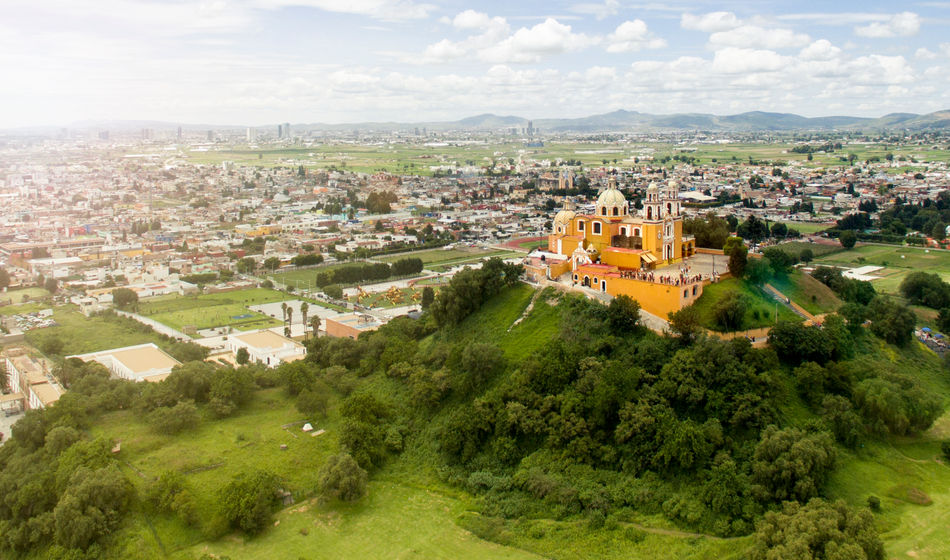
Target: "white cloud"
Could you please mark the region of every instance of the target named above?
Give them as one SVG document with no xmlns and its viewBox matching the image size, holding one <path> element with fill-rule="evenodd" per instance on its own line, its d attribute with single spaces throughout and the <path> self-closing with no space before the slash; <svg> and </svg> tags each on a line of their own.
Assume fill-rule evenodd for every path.
<svg viewBox="0 0 950 560">
<path fill-rule="evenodd" d="M 573 5 L 570 9 L 572 12 L 584 14 L 594 15 L 596 19 L 601 20 L 619 13 L 620 4 L 618 0 L 605 0 L 603 4 L 584 3 Z"/>
<path fill-rule="evenodd" d="M 769 29 L 752 25 L 744 25 L 727 31 L 716 32 L 711 35 L 709 40 L 712 45 L 719 46 L 728 46 L 746 48 L 756 48 L 777 49 L 802 47 L 809 44 L 811 39 L 808 35 L 794 32 L 788 29 Z"/>
<path fill-rule="evenodd" d="M 597 43 L 599 39 L 573 33 L 571 26 L 563 24 L 552 18 L 547 18 L 545 21 L 529 28 L 524 27 L 519 29 L 513 34 L 497 44 L 482 50 L 478 54 L 480 59 L 491 62 L 506 62 L 527 63 L 539 61 L 542 57 L 582 49 Z"/>
<path fill-rule="evenodd" d="M 685 29 L 694 30 L 712 33 L 729 30 L 737 27 L 741 25 L 741 21 L 731 12 L 718 11 L 709 13 L 699 16 L 687 13 L 682 14 L 681 19 L 681 27 Z"/>
<path fill-rule="evenodd" d="M 426 18 L 435 7 L 431 4 L 419 3 L 409 0 L 348 0 L 344 1 L 336 0 L 251 0 L 251 5 L 258 8 L 273 9 L 292 7 L 308 7 L 333 12 L 367 16 L 375 19 L 392 20 L 406 20 Z M 226 0 L 219 0 L 210 4 L 226 4 Z"/>
<path fill-rule="evenodd" d="M 910 36 L 914 35 L 919 31 L 920 25 L 920 19 L 917 14 L 910 12 L 904 12 L 893 15 L 887 22 L 875 22 L 863 27 L 860 26 L 855 28 L 855 34 L 863 37 L 874 38 L 890 38 L 902 36 Z"/>
<path fill-rule="evenodd" d="M 915 52 L 915 58 L 923 60 L 931 60 L 937 57 L 937 54 L 924 47 L 920 47 Z"/>
<path fill-rule="evenodd" d="M 773 51 L 729 47 L 716 52 L 713 59 L 712 70 L 728 74 L 777 71 L 789 65 L 792 60 L 788 57 L 784 57 Z"/>
<path fill-rule="evenodd" d="M 614 32 L 607 36 L 607 51 L 613 53 L 637 51 L 644 49 L 655 49 L 665 47 L 667 43 L 664 39 L 656 37 L 648 28 L 646 23 L 639 19 L 631 21 L 626 21 L 619 25 Z"/>
<path fill-rule="evenodd" d="M 457 14 L 451 22 L 454 27 L 461 29 L 482 29 L 488 27 L 492 22 L 492 18 L 487 14 L 479 12 L 469 9 Z"/>
<path fill-rule="evenodd" d="M 582 49 L 598 43 L 602 39 L 572 32 L 571 26 L 559 22 L 553 18 L 548 18 L 543 22 L 530 27 L 522 27 L 512 33 L 506 19 L 498 17 L 488 19 L 481 14 L 463 12 L 452 21 L 454 26 L 457 20 L 461 25 L 481 29 L 481 33 L 472 35 L 461 41 L 455 42 L 445 39 L 428 46 L 421 57 L 410 55 L 402 57 L 404 62 L 419 64 L 444 62 L 469 57 L 492 63 L 532 63 L 540 61 L 543 57 Z"/>
<path fill-rule="evenodd" d="M 841 49 L 835 46 L 829 41 L 825 39 L 819 39 L 801 50 L 799 56 L 801 59 L 809 61 L 822 61 L 831 60 L 837 58 L 841 55 Z"/>
</svg>

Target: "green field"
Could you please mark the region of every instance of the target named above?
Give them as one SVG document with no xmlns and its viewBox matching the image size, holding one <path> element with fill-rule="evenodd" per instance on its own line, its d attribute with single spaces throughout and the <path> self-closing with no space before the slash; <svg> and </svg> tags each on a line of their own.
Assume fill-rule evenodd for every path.
<svg viewBox="0 0 950 560">
<path fill-rule="evenodd" d="M 788 228 L 796 230 L 803 234 L 811 234 L 820 232 L 834 226 L 836 224 L 824 224 L 807 222 L 787 221 L 782 222 L 789 227 Z"/>
<path fill-rule="evenodd" d="M 455 266 L 474 264 L 488 258 L 497 257 L 505 259 L 514 257 L 523 256 L 523 254 L 515 251 L 475 248 L 467 248 L 441 249 L 434 249 L 383 257 L 377 259 L 386 262 L 394 262 L 399 259 L 411 257 L 422 259 L 426 269 L 438 272 L 444 272 Z"/>
<path fill-rule="evenodd" d="M 144 300 L 139 305 L 139 313 L 149 317 L 177 330 L 189 325 L 201 329 L 230 326 L 244 330 L 278 326 L 282 323 L 262 314 L 250 311 L 247 306 L 294 299 L 283 292 L 261 288 L 253 288 L 248 290 L 191 296 L 161 296 Z M 235 319 L 242 315 L 253 315 L 249 318 Z"/>
<path fill-rule="evenodd" d="M 811 250 L 814 258 L 820 257 L 844 251 L 844 249 L 837 243 L 833 244 L 815 243 L 804 241 L 792 241 L 790 242 L 781 243 L 775 246 L 797 259 L 803 250 L 807 249 Z"/>
<path fill-rule="evenodd" d="M 211 151 L 191 151 L 182 153 L 191 163 L 218 164 L 224 161 L 233 161 L 238 165 L 261 166 L 302 166 L 312 169 L 339 169 L 370 173 L 382 171 L 398 174 L 433 175 L 432 167 L 472 165 L 487 168 L 494 161 L 501 163 L 517 159 L 523 154 L 537 160 L 579 160 L 584 166 L 629 165 L 669 156 L 685 155 L 695 157 L 700 164 L 711 165 L 750 161 L 779 164 L 794 161 L 810 168 L 852 166 L 841 158 L 853 153 L 860 161 L 876 157 L 882 159 L 889 152 L 900 158 L 934 162 L 950 161 L 950 153 L 940 146 L 935 150 L 930 146 L 873 145 L 853 144 L 829 154 L 815 153 L 812 161 L 807 161 L 807 155 L 790 152 L 795 144 L 784 142 L 767 143 L 757 142 L 691 146 L 687 148 L 664 142 L 648 142 L 606 141 L 602 142 L 547 142 L 543 147 L 527 148 L 520 142 L 487 142 L 480 144 L 433 146 L 381 143 L 376 145 L 330 144 L 282 148 L 230 148 Z"/>
<path fill-rule="evenodd" d="M 728 278 L 705 286 L 699 299 L 693 304 L 699 312 L 702 325 L 711 330 L 717 331 L 721 330 L 716 323 L 714 312 L 715 305 L 729 292 L 738 292 L 746 296 L 747 308 L 743 322 L 742 330 L 752 329 L 772 326 L 775 322 L 776 314 L 779 321 L 785 320 L 800 321 L 801 317 L 756 286 L 746 281 L 737 280 L 733 278 Z"/>
<path fill-rule="evenodd" d="M 889 294 L 898 294 L 900 284 L 910 272 L 921 271 L 939 274 L 945 280 L 950 280 L 950 251 L 885 245 L 869 245 L 858 246 L 850 250 L 816 258 L 813 265 L 827 265 L 851 268 L 866 266 L 882 266 L 886 268 L 871 274 L 882 277 L 872 282 L 877 291 Z"/>
<path fill-rule="evenodd" d="M 374 308 L 387 308 L 411 305 L 420 305 L 424 286 L 416 288 L 405 288 L 397 290 L 401 296 L 401 300 L 394 302 L 389 296 L 388 291 L 371 294 L 358 301 L 357 296 L 346 297 L 347 301 L 354 303 L 359 303 L 364 306 Z M 415 294 L 418 299 L 416 301 L 412 299 Z M 435 288 L 436 294 L 439 288 Z"/>
</svg>

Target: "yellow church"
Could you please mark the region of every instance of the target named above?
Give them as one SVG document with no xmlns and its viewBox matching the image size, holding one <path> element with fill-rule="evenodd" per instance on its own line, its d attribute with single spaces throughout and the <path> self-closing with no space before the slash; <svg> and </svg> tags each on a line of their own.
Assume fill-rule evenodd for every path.
<svg viewBox="0 0 950 560">
<path fill-rule="evenodd" d="M 672 180 L 662 189 L 654 182 L 648 186 L 642 210 L 632 213 L 625 198 L 611 176 L 606 188 L 599 194 L 593 214 L 576 213 L 569 202 L 556 214 L 548 240 L 548 251 L 525 266 L 528 274 L 536 279 L 560 280 L 570 273 L 568 282 L 614 296 L 627 295 L 637 300 L 643 309 L 662 318 L 690 304 L 701 295 L 703 283 L 701 276 L 690 272 L 686 259 L 695 254 L 695 239 L 683 236 L 683 219 L 678 184 Z"/>
</svg>

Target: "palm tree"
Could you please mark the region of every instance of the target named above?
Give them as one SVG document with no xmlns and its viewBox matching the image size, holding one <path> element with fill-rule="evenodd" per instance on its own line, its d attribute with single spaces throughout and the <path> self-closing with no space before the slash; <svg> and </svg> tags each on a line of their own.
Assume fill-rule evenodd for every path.
<svg viewBox="0 0 950 560">
<path fill-rule="evenodd" d="M 292 328 L 292 323 L 293 311 L 292 307 L 288 307 L 287 312 L 287 325 L 288 329 Z"/>
<path fill-rule="evenodd" d="M 281 307 L 283 315 L 283 321 L 285 321 L 286 323 L 287 311 L 288 308 L 286 302 L 281 302 Z"/>
<path fill-rule="evenodd" d="M 306 337 L 306 330 L 309 307 L 309 305 L 306 301 L 300 304 L 300 311 L 302 315 L 302 322 L 304 326 L 305 332 L 305 339 Z"/>
<path fill-rule="evenodd" d="M 321 324 L 321 320 L 319 316 L 315 316 L 310 319 L 310 323 L 314 338 L 318 337 L 318 332 Z"/>
</svg>

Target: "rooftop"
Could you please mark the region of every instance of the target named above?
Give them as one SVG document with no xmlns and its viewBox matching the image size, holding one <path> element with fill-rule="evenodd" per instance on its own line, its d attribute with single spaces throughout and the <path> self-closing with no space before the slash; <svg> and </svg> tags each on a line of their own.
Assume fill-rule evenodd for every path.
<svg viewBox="0 0 950 560">
<path fill-rule="evenodd" d="M 269 330 L 262 330 L 236 335 L 236 338 L 252 347 L 260 349 L 280 348 L 289 345 L 299 345 L 299 343 Z"/>
</svg>

